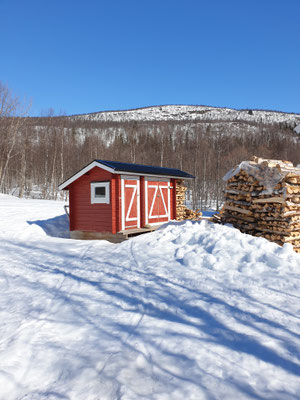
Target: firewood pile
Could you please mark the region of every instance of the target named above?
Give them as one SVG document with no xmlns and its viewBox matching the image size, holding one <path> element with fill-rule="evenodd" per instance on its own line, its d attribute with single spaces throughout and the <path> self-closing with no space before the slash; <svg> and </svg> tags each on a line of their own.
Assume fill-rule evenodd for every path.
<svg viewBox="0 0 300 400">
<path fill-rule="evenodd" d="M 280 245 L 287 243 L 291 243 L 295 251 L 300 253 L 300 166 L 294 167 L 292 163 L 287 161 L 283 161 L 262 159 L 254 156 L 250 161 L 244 161 L 236 168 L 228 172 L 223 179 L 227 182 L 225 192 L 225 203 L 220 213 L 221 223 L 230 223 L 243 232 L 256 236 L 263 237 Z"/>
<path fill-rule="evenodd" d="M 191 220 L 199 220 L 202 214 L 199 210 L 194 211 L 186 207 L 184 203 L 185 203 L 185 194 L 187 189 L 188 188 L 184 186 L 184 184 L 183 180 L 177 180 L 176 183 L 176 220 L 181 221 L 188 219 Z"/>
</svg>

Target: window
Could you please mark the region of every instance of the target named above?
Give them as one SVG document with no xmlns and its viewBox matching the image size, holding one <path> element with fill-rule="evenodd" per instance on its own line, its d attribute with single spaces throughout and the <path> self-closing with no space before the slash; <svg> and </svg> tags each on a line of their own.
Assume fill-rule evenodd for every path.
<svg viewBox="0 0 300 400">
<path fill-rule="evenodd" d="M 99 203 L 109 204 L 110 202 L 110 182 L 93 182 L 95 183 L 91 183 L 91 202 L 92 204 Z"/>
</svg>

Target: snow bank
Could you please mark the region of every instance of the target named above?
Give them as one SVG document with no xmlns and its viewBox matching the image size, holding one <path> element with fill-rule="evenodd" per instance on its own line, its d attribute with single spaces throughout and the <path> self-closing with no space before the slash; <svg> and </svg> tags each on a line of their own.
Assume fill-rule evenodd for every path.
<svg viewBox="0 0 300 400">
<path fill-rule="evenodd" d="M 214 225 L 206 221 L 196 222 L 171 223 L 150 234 L 140 236 L 118 245 L 102 241 L 77 241 L 56 237 L 61 235 L 61 226 L 55 234 L 55 223 L 63 212 L 63 203 L 50 201 L 22 200 L 0 196 L 0 311 L 1 315 L 0 336 L 0 399 L 18 399 L 181 399 L 299 399 L 300 387 L 300 337 L 299 333 L 300 279 L 300 257 L 287 244 L 282 248 L 271 242 L 243 234 L 229 226 Z M 52 221 L 50 231 L 44 228 L 50 224 L 43 221 Z"/>
</svg>

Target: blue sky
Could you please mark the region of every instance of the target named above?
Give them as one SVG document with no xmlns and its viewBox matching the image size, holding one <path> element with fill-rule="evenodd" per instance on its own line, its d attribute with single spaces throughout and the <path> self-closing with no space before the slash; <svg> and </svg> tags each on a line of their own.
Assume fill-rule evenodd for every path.
<svg viewBox="0 0 300 400">
<path fill-rule="evenodd" d="M 31 115 L 40 115 L 52 107 L 58 113 L 72 114 L 167 104 L 193 104 L 242 108 L 255 108 L 270 109 L 300 113 L 300 0 L 217 0 L 213 1 L 191 0 L 153 0 L 149 1 L 137 0 L 116 1 L 86 0 L 0 0 L 0 32 L 1 42 L 0 65 L 0 81 L 8 86 L 18 97 L 32 99 Z"/>
</svg>

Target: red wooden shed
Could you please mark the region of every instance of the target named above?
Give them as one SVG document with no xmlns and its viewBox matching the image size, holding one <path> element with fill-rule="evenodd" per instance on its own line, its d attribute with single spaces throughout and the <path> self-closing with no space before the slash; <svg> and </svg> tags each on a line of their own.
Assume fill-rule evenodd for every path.
<svg viewBox="0 0 300 400">
<path fill-rule="evenodd" d="M 176 179 L 190 179 L 195 177 L 179 169 L 167 168 L 102 160 L 94 160 L 59 186 L 60 190 L 69 190 L 69 200 L 70 232 L 71 238 L 86 239 L 100 238 L 116 242 L 123 240 L 129 235 L 153 229 L 154 226 L 164 223 L 176 218 Z"/>
</svg>

